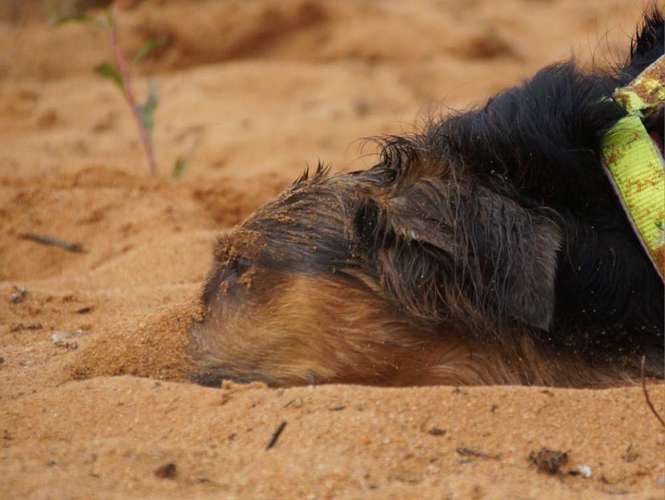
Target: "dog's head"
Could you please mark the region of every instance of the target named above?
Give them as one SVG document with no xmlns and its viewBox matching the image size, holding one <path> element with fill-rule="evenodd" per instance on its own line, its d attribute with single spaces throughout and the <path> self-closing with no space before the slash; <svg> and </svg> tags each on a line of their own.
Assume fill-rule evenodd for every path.
<svg viewBox="0 0 665 500">
<path fill-rule="evenodd" d="M 195 334 L 203 351 L 208 353 L 208 376 L 244 380 L 261 379 L 273 384 L 331 381 L 377 382 L 389 380 L 407 364 L 427 362 L 422 350 L 430 351 L 433 343 L 447 339 L 478 339 L 507 326 L 524 326 L 547 331 L 553 317 L 556 256 L 562 239 L 557 225 L 545 210 L 525 208 L 509 197 L 480 184 L 462 166 L 424 152 L 417 138 L 389 140 L 384 146 L 381 161 L 370 170 L 330 176 L 321 166 L 312 177 L 305 174 L 276 200 L 261 208 L 239 227 L 222 236 L 217 243 L 214 264 L 202 293 L 208 315 Z"/>
<path fill-rule="evenodd" d="M 428 366 L 443 370 L 456 362 L 445 357 L 452 352 L 507 353 L 507 360 L 521 359 L 526 351 L 515 348 L 525 340 L 568 348 L 575 356 L 591 345 L 599 354 L 662 346 L 662 287 L 630 228 L 603 171 L 599 153 L 601 137 L 625 112 L 607 98 L 663 52 L 663 17 L 654 10 L 633 44 L 630 60 L 618 72 L 583 73 L 570 63 L 547 67 L 529 81 L 492 98 L 482 108 L 432 121 L 419 135 L 384 139 L 378 163 L 370 170 L 331 175 L 322 167 L 312 175 L 304 174 L 276 200 L 259 209 L 239 227 L 222 236 L 216 246 L 214 263 L 203 290 L 206 318 L 193 332 L 201 382 L 230 378 L 238 380 L 262 380 L 274 385 L 338 381 L 377 383 L 421 383 L 411 375 Z M 482 382 L 519 381 L 504 374 L 496 372 L 473 380 Z M 478 371 L 477 357 L 467 367 L 466 374 Z M 442 377 L 436 380 L 451 382 L 472 380 Z"/>
</svg>

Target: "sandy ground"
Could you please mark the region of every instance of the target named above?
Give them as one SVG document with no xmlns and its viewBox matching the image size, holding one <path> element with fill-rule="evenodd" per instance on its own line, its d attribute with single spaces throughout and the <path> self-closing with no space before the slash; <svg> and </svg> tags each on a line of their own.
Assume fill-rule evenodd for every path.
<svg viewBox="0 0 665 500">
<path fill-rule="evenodd" d="M 0 478 L 1 498 L 336 498 L 594 498 L 619 495 L 629 498 L 665 497 L 665 432 L 649 412 L 639 387 L 589 391 L 520 387 L 385 389 L 349 386 L 326 386 L 275 390 L 256 385 L 209 389 L 180 382 L 182 335 L 196 309 L 193 305 L 210 261 L 213 238 L 275 194 L 308 165 L 322 159 L 338 170 L 372 165 L 372 147 L 361 149 L 360 137 L 407 131 L 428 114 L 472 105 L 548 63 L 575 55 L 584 64 L 623 56 L 643 3 L 625 0 L 505 0 L 327 1 L 313 0 L 149 2 L 119 15 L 123 47 L 132 54 L 147 37 L 161 37 L 170 42 L 138 66 L 137 87 L 144 92 L 148 75 L 157 82 L 161 98 L 154 135 L 161 174 L 150 178 L 132 122 L 119 92 L 91 70 L 109 57 L 108 33 L 89 23 L 49 27 L 27 1 L 0 4 Z M 539 472 L 528 456 L 544 447 L 568 453 L 568 460 L 555 475 Z M 24 233 L 44 233 L 84 244 L 85 253 L 74 253 L 24 240 Z M 188 157 L 188 167 L 181 180 L 172 179 L 171 168 L 178 154 Z M 650 386 L 655 406 L 665 414 L 665 385 Z M 55 346 L 54 331 L 78 332 Z M 265 449 L 281 422 L 287 422 L 271 449 Z"/>
</svg>

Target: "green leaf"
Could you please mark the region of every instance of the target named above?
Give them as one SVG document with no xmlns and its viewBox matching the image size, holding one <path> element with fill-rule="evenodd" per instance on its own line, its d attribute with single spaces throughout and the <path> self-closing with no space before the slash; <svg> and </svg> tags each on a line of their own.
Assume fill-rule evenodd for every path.
<svg viewBox="0 0 665 500">
<path fill-rule="evenodd" d="M 86 22 L 92 19 L 86 15 L 84 4 L 77 0 L 60 0 L 55 2 L 51 1 L 47 3 L 47 15 L 48 23 L 52 26 L 60 26 L 67 23 L 74 22 Z"/>
<path fill-rule="evenodd" d="M 70 14 L 65 14 L 56 12 L 52 12 L 48 14 L 48 24 L 52 26 L 61 26 L 68 23 L 77 22 L 87 22 L 92 21 L 90 17 L 86 15 Z"/>
<path fill-rule="evenodd" d="M 151 80 L 149 83 L 148 95 L 145 103 L 136 107 L 141 119 L 142 124 L 150 137 L 154 126 L 154 113 L 159 103 L 157 88 L 156 84 Z"/>
<path fill-rule="evenodd" d="M 94 69 L 96 73 L 104 78 L 111 80 L 114 83 L 124 92 L 124 80 L 117 66 L 111 63 L 105 62 L 96 66 Z"/>
<path fill-rule="evenodd" d="M 161 48 L 165 46 L 169 43 L 169 38 L 166 36 L 160 36 L 160 37 L 148 39 L 144 44 L 137 52 L 133 60 L 134 63 L 137 63 L 141 61 L 149 55 L 155 50 Z"/>
<path fill-rule="evenodd" d="M 172 175 L 174 179 L 180 179 L 184 174 L 188 166 L 187 161 L 184 157 L 178 156 L 174 164 Z"/>
<path fill-rule="evenodd" d="M 105 29 L 110 29 L 113 25 L 114 20 L 113 19 L 113 14 L 111 8 L 107 8 L 102 11 L 102 13 L 95 17 L 95 21 L 98 26 Z"/>
</svg>

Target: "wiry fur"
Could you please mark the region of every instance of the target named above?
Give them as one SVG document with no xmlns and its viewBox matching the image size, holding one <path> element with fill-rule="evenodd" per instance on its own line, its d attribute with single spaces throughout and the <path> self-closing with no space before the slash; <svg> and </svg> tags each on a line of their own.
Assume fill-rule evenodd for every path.
<svg viewBox="0 0 665 500">
<path fill-rule="evenodd" d="M 532 383 L 575 386 L 618 382 L 635 376 L 640 356 L 647 355 L 649 374 L 663 376 L 663 285 L 640 246 L 603 171 L 599 154 L 600 138 L 624 113 L 608 98 L 614 88 L 631 80 L 663 52 L 663 17 L 655 9 L 645 16 L 644 24 L 632 44 L 629 61 L 614 72 L 584 73 L 572 62 L 547 67 L 526 82 L 492 98 L 481 108 L 430 122 L 419 135 L 385 138 L 378 163 L 372 169 L 331 176 L 321 165 L 311 177 L 306 171 L 285 193 L 256 212 L 240 227 L 220 240 L 202 298 L 208 309 L 205 321 L 194 330 L 194 351 L 201 364 L 197 380 L 211 383 L 225 377 L 241 380 L 262 380 L 275 385 L 338 381 L 395 385 L 438 383 Z M 662 135 L 662 121 L 648 124 Z"/>
</svg>

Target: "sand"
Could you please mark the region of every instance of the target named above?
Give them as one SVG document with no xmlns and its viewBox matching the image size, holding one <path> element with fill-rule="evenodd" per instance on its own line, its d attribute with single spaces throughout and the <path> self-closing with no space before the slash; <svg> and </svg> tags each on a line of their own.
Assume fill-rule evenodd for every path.
<svg viewBox="0 0 665 500">
<path fill-rule="evenodd" d="M 203 388 L 183 381 L 189 359 L 183 354 L 187 328 L 198 317 L 196 299 L 211 260 L 213 240 L 291 182 L 305 166 L 322 160 L 339 170 L 371 166 L 373 147 L 362 148 L 361 137 L 410 131 L 424 117 L 453 108 L 466 108 L 552 62 L 576 55 L 582 65 L 624 56 L 643 3 L 623 0 L 487 0 L 343 1 L 293 0 L 164 2 L 149 0 L 119 14 L 123 47 L 131 55 L 147 36 L 171 41 L 136 67 L 139 94 L 153 78 L 161 93 L 154 134 L 160 173 L 151 178 L 122 95 L 92 69 L 110 56 L 108 34 L 90 23 L 48 27 L 34 1 L 4 3 L 0 9 L 0 404 L 0 498 L 599 498 L 618 495 L 628 498 L 665 497 L 665 431 L 649 411 L 640 386 L 595 390 L 567 390 L 541 387 L 423 388 L 390 389 L 353 386 L 324 386 L 272 390 L 260 385 Z M 556 474 L 541 473 L 528 457 L 544 448 L 568 453 Z M 82 254 L 25 240 L 25 233 L 48 234 L 84 245 Z M 656 408 L 665 415 L 665 385 L 653 383 L 649 389 Z M 185 155 L 188 167 L 179 181 L 170 175 L 177 156 Z M 51 337 L 60 330 L 72 334 L 55 344 Z M 281 422 L 287 422 L 271 448 L 266 449 Z"/>
</svg>

